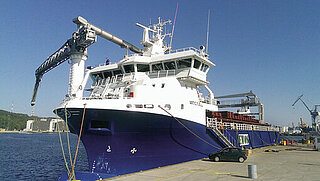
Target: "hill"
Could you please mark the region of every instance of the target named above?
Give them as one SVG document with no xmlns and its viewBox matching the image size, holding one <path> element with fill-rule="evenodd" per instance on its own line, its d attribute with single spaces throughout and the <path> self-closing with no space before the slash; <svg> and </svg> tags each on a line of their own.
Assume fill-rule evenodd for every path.
<svg viewBox="0 0 320 181">
<path fill-rule="evenodd" d="M 15 113 L 7 112 L 9 111 L 0 110 L 0 128 L 3 128 L 7 130 L 23 130 L 26 126 L 26 122 L 31 119 L 36 120 L 41 119 L 40 117 L 34 116 L 28 116 L 27 114 Z"/>
</svg>

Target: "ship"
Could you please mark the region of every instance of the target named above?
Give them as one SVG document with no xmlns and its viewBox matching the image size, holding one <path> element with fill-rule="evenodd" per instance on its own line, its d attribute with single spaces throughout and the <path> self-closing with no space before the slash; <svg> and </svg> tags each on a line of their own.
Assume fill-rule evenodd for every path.
<svg viewBox="0 0 320 181">
<path fill-rule="evenodd" d="M 252 117 L 225 111 L 219 111 L 218 102 L 209 86 L 207 75 L 210 69 L 216 65 L 211 60 L 204 46 L 200 46 L 199 49 L 191 47 L 172 50 L 172 38 L 170 43 L 166 43 L 165 38 L 171 38 L 172 34 L 164 32 L 164 27 L 172 24 L 171 20 L 165 21 L 159 18 L 157 23 L 147 26 L 137 23 L 136 25 L 143 29 L 142 48 L 137 47 L 114 35 L 90 23 L 84 18 L 79 16 L 72 21 L 78 26 L 76 30 L 63 46 L 46 59 L 36 70 L 36 81 L 31 104 L 34 106 L 39 85 L 44 74 L 70 58 L 69 90 L 62 103 L 53 111 L 60 117 L 66 121 L 70 132 L 79 135 L 87 153 L 89 166 L 89 172 L 76 172 L 76 179 L 94 180 L 132 173 L 207 157 L 211 153 L 226 147 L 242 147 L 247 149 L 261 147 L 279 143 L 279 130 L 269 124 L 259 122 Z M 87 58 L 87 48 L 97 41 L 97 36 L 104 38 L 127 50 L 123 59 L 115 63 L 107 61 L 96 67 L 85 67 L 85 62 Z M 67 173 L 62 175 L 61 180 L 70 178 Z"/>
</svg>

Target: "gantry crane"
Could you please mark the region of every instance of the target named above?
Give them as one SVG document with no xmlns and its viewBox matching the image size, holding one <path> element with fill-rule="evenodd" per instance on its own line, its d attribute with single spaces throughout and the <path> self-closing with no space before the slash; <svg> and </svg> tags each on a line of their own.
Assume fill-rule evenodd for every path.
<svg viewBox="0 0 320 181">
<path fill-rule="evenodd" d="M 293 106 L 300 100 L 310 113 L 311 114 L 312 126 L 312 130 L 318 132 L 320 131 L 320 124 L 319 119 L 320 111 L 319 113 L 318 109 L 320 106 L 320 105 L 314 105 L 314 109 L 312 111 L 303 100 L 302 98 L 303 94 L 301 95 L 300 95 L 292 105 Z"/>
</svg>

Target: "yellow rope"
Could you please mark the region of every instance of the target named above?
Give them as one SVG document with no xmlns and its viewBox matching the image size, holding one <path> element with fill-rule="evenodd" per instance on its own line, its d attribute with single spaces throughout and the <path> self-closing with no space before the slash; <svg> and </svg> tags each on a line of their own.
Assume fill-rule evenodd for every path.
<svg viewBox="0 0 320 181">
<path fill-rule="evenodd" d="M 61 132 L 60 131 L 59 124 L 57 121 L 57 126 L 58 130 L 59 140 L 63 156 L 64 162 L 69 176 L 70 172 L 67 161 L 65 155 L 64 149 L 61 137 Z M 57 118 L 57 108 L 55 111 L 56 115 L 56 120 Z"/>
<path fill-rule="evenodd" d="M 195 133 L 193 132 L 181 122 L 175 117 L 170 113 L 159 105 L 157 106 L 160 108 L 168 114 L 173 118 L 181 125 L 191 133 L 199 139 L 204 142 L 211 146 L 220 150 L 222 149 L 208 142 L 199 136 Z"/>
<path fill-rule="evenodd" d="M 64 110 L 65 108 L 65 115 L 66 125 L 67 133 L 66 131 L 67 139 L 68 149 L 69 153 L 70 165 L 72 165 L 72 159 L 70 146 L 69 135 L 68 120 L 67 112 L 66 105 L 65 106 Z"/>
<path fill-rule="evenodd" d="M 81 124 L 80 131 L 78 139 L 77 146 L 74 159 L 72 166 L 71 173 L 69 176 L 69 180 L 73 177 L 75 177 L 74 172 L 75 162 L 76 164 L 76 159 L 78 151 L 80 140 L 82 133 L 83 124 L 85 115 L 85 110 L 86 110 L 85 108 L 86 104 L 84 104 L 84 108 L 83 113 Z"/>
</svg>

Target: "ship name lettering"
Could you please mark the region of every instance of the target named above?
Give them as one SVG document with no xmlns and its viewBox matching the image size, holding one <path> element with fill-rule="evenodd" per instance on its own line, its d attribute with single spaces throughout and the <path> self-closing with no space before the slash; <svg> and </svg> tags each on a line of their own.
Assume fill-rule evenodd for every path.
<svg viewBox="0 0 320 181">
<path fill-rule="evenodd" d="M 190 104 L 198 106 L 203 107 L 203 106 L 200 102 L 194 101 L 189 101 Z"/>
</svg>

